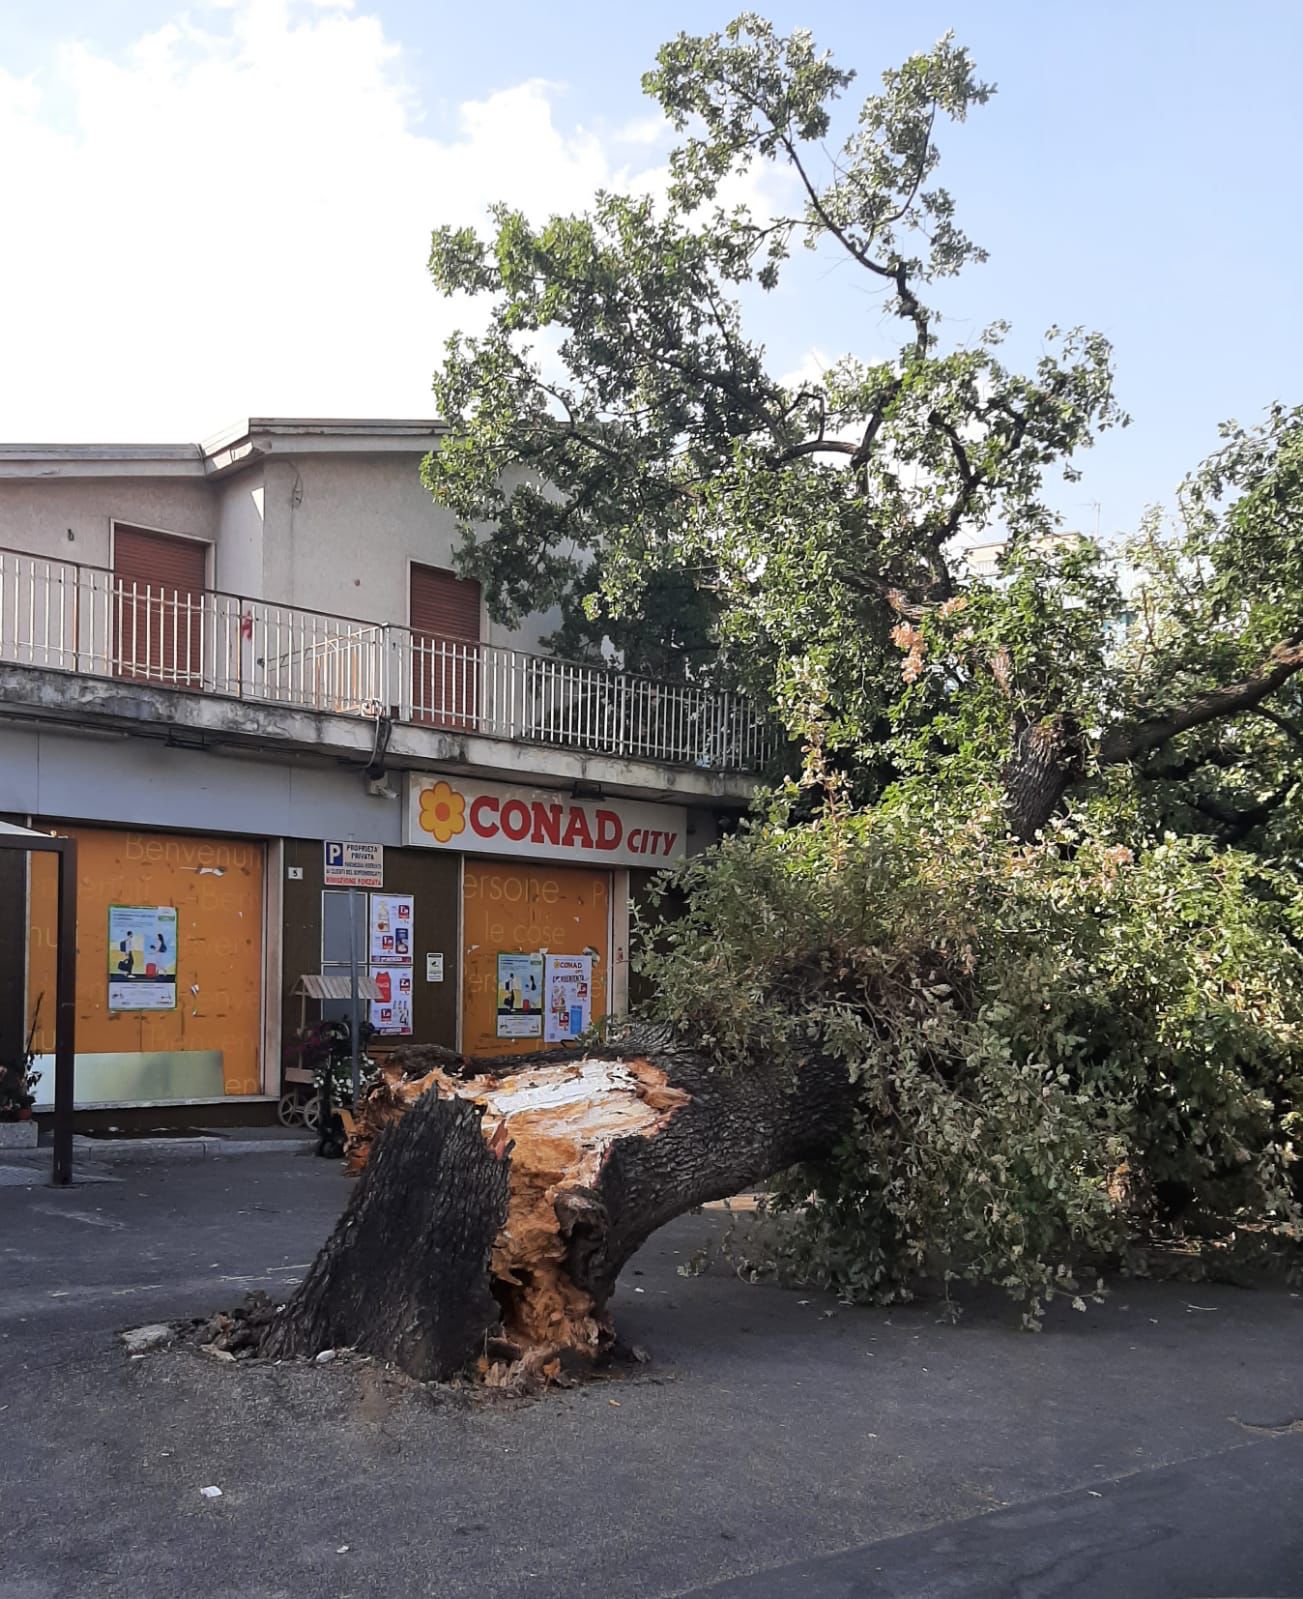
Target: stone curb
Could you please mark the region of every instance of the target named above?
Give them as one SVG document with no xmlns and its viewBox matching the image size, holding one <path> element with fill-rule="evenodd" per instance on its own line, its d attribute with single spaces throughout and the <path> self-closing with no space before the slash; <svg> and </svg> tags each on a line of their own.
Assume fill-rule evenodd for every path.
<svg viewBox="0 0 1303 1599">
<path fill-rule="evenodd" d="M 74 1139 L 74 1174 L 79 1164 L 97 1165 L 163 1161 L 189 1161 L 247 1155 L 305 1155 L 315 1150 L 316 1137 L 285 1139 L 222 1139 L 214 1138 L 101 1140 L 78 1137 Z M 5 1150 L 2 1159 L 8 1165 L 45 1165 L 52 1159 L 49 1146 L 34 1149 Z"/>
</svg>

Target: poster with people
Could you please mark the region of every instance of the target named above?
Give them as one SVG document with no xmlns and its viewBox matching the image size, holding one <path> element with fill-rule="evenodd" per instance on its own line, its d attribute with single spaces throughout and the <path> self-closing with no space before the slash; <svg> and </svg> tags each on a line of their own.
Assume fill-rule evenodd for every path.
<svg viewBox="0 0 1303 1599">
<path fill-rule="evenodd" d="M 413 974 L 410 968 L 377 965 L 371 967 L 370 975 L 378 990 L 377 997 L 370 1001 L 370 1023 L 378 1034 L 389 1036 L 411 1036 L 413 1031 L 412 1016 Z"/>
<path fill-rule="evenodd" d="M 413 962 L 414 895 L 372 894 L 370 898 L 370 960 L 372 964 L 409 965 Z"/>
<path fill-rule="evenodd" d="M 544 966 L 543 956 L 536 954 L 513 954 L 499 953 L 497 957 L 497 1037 L 502 1038 L 541 1038 L 543 1030 L 542 1005 Z"/>
<path fill-rule="evenodd" d="M 592 1022 L 592 955 L 554 955 L 548 954 L 545 967 L 545 998 L 546 1002 L 544 1037 L 546 1041 L 563 1043 L 575 1039 L 587 1031 Z"/>
<path fill-rule="evenodd" d="M 110 1011 L 173 1010 L 177 1007 L 177 910 L 170 906 L 110 906 L 108 924 L 108 1007 Z"/>
</svg>

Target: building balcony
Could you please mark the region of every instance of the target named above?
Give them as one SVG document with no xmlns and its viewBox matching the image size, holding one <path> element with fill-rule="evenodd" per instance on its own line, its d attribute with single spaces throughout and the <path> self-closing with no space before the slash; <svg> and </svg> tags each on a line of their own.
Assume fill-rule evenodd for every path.
<svg viewBox="0 0 1303 1599">
<path fill-rule="evenodd" d="M 777 748 L 774 725 L 739 695 L 470 640 L 430 636 L 405 626 L 343 617 L 208 589 L 188 592 L 125 579 L 106 568 L 0 548 L 0 698 L 8 712 L 104 724 L 147 723 L 215 739 L 261 741 L 323 753 L 366 753 L 384 721 L 390 756 L 405 764 L 451 764 L 515 777 L 588 778 L 634 789 L 650 787 L 739 799 Z"/>
</svg>

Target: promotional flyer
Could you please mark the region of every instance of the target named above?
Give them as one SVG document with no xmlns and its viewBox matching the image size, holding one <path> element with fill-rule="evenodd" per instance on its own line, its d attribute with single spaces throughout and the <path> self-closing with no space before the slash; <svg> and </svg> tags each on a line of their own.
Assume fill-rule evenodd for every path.
<svg viewBox="0 0 1303 1599">
<path fill-rule="evenodd" d="M 592 1006 L 592 955 L 547 955 L 545 963 L 545 1014 L 544 1039 L 550 1042 L 567 1042 L 583 1034 L 591 1024 Z"/>
<path fill-rule="evenodd" d="M 110 905 L 108 923 L 108 1010 L 175 1010 L 177 1003 L 177 910 L 170 906 L 147 907 Z"/>
<path fill-rule="evenodd" d="M 414 898 L 410 895 L 403 895 L 374 893 L 370 897 L 370 959 L 373 964 L 410 965 L 413 960 L 413 938 Z"/>
<path fill-rule="evenodd" d="M 497 1037 L 502 1038 L 540 1038 L 543 1031 L 542 1003 L 544 964 L 543 955 L 499 953 L 497 959 Z"/>
<path fill-rule="evenodd" d="M 378 989 L 378 997 L 370 1001 L 370 1023 L 377 1033 L 388 1036 L 410 1036 L 412 1032 L 412 998 L 413 976 L 410 968 L 376 965 L 371 968 L 370 975 Z"/>
</svg>

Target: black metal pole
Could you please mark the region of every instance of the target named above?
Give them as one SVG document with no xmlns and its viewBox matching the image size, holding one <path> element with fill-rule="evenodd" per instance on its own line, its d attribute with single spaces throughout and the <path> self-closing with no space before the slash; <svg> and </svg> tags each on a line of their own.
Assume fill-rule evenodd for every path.
<svg viewBox="0 0 1303 1599">
<path fill-rule="evenodd" d="M 56 1185 L 68 1185 L 72 1181 L 73 1113 L 75 1085 L 76 974 L 77 958 L 77 856 L 75 839 L 60 840 L 57 850 L 58 875 L 57 890 L 57 962 L 55 1040 L 55 1101 L 52 1181 Z"/>
<path fill-rule="evenodd" d="M 350 953 L 351 999 L 350 1017 L 352 1108 L 356 1115 L 360 1099 L 361 997 L 359 987 L 359 980 L 361 963 L 359 949 L 359 897 L 357 889 L 350 889 Z"/>
</svg>

